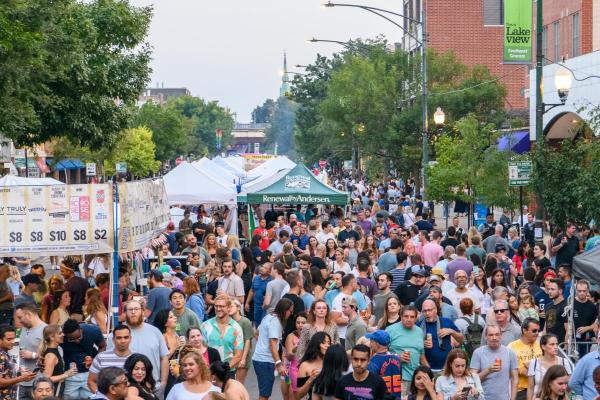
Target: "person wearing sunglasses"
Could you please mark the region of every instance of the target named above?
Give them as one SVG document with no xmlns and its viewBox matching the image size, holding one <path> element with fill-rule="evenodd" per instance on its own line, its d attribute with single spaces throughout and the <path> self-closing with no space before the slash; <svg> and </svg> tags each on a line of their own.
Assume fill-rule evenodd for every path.
<svg viewBox="0 0 600 400">
<path fill-rule="evenodd" d="M 507 346 L 512 342 L 519 339 L 521 336 L 521 327 L 510 318 L 509 305 L 506 300 L 497 300 L 494 302 L 493 311 L 494 315 L 487 325 L 495 325 L 499 327 L 501 331 L 501 341 L 502 345 Z M 482 338 L 482 345 L 485 345 L 486 336 L 484 331 Z M 495 324 L 493 323 L 495 319 Z"/>
<path fill-rule="evenodd" d="M 94 325 L 78 322 L 74 319 L 68 319 L 65 323 L 62 330 L 65 336 L 62 344 L 60 345 L 63 351 L 63 357 L 65 366 L 71 366 L 74 362 L 78 371 L 76 375 L 69 377 L 65 380 L 64 399 L 74 399 L 87 398 L 92 395 L 87 385 L 89 373 L 89 369 L 95 356 L 106 349 L 107 344 L 99 328 Z M 98 387 L 100 387 L 99 377 L 98 379 Z"/>
<path fill-rule="evenodd" d="M 98 375 L 98 392 L 89 398 L 92 400 L 98 400 L 102 399 L 113 400 L 123 400 L 127 397 L 128 381 L 125 371 L 121 368 L 117 367 L 105 367 Z"/>
<path fill-rule="evenodd" d="M 520 339 L 514 341 L 508 344 L 507 348 L 513 351 L 517 355 L 519 379 L 518 384 L 517 400 L 525 400 L 527 396 L 528 378 L 528 370 L 530 362 L 542 355 L 542 351 L 540 345 L 537 341 L 538 334 L 540 330 L 539 322 L 535 319 L 531 318 L 525 318 L 521 325 L 521 330 L 522 334 Z"/>
</svg>

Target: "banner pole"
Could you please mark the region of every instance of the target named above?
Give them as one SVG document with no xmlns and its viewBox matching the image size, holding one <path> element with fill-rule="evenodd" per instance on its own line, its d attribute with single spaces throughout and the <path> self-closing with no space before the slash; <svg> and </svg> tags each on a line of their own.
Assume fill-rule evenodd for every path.
<svg viewBox="0 0 600 400">
<path fill-rule="evenodd" d="M 118 233 L 119 203 L 118 183 L 115 179 L 113 182 L 114 201 L 113 224 L 113 257 L 112 302 L 113 330 L 119 323 L 119 287 L 118 282 L 119 264 L 118 241 L 119 236 Z"/>
</svg>

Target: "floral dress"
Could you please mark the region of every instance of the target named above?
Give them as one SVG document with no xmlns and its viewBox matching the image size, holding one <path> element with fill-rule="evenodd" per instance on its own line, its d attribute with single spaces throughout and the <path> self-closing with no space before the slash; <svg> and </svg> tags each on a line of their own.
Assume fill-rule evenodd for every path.
<svg viewBox="0 0 600 400">
<path fill-rule="evenodd" d="M 6 351 L 0 350 L 0 376 L 4 379 L 14 379 L 17 375 L 17 370 L 15 362 L 12 358 Z M 16 398 L 17 386 L 19 385 L 11 385 L 11 386 L 0 388 L 0 400 L 11 400 Z"/>
</svg>

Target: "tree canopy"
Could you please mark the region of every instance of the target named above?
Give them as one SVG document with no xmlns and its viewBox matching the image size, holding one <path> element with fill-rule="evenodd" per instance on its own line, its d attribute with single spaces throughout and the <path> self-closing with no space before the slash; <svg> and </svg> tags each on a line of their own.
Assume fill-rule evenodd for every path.
<svg viewBox="0 0 600 400">
<path fill-rule="evenodd" d="M 74 0 L 7 0 L 0 5 L 0 110 L 0 133 L 13 140 L 17 146 L 40 143 L 59 137 L 66 137 L 77 143 L 96 149 L 116 143 L 120 131 L 128 126 L 128 109 L 120 104 L 133 104 L 145 86 L 150 74 L 150 47 L 145 42 L 152 13 L 150 7 L 133 7 L 127 1 L 109 0 L 97 0 L 85 2 Z"/>
<path fill-rule="evenodd" d="M 130 127 L 147 127 L 152 133 L 152 139 L 156 147 L 156 156 L 157 160 L 162 161 L 170 160 L 175 158 L 179 155 L 187 152 L 187 148 L 189 135 L 189 129 L 186 129 L 186 122 L 184 117 L 174 108 L 155 104 L 151 102 L 147 102 L 138 110 L 134 114 Z"/>
<path fill-rule="evenodd" d="M 361 157 L 378 174 L 386 174 L 389 169 L 394 169 L 404 175 L 418 176 L 420 166 L 422 133 L 420 90 L 420 59 L 409 55 L 401 50 L 389 51 L 384 40 L 378 39 L 368 42 L 357 41 L 348 43 L 346 51 L 334 55 L 331 59 L 321 56 L 307 68 L 305 76 L 296 76 L 293 82 L 292 97 L 299 105 L 296 117 L 296 137 L 297 149 L 308 162 L 313 162 L 321 158 L 342 160 L 351 158 L 352 150 L 360 152 Z M 502 119 L 505 89 L 495 81 L 487 69 L 480 67 L 469 69 L 458 61 L 453 53 L 438 54 L 431 50 L 428 54 L 428 105 L 429 111 L 441 106 L 445 110 L 448 127 L 471 112 L 479 121 L 494 122 Z"/>
<path fill-rule="evenodd" d="M 230 111 L 220 106 L 217 101 L 207 101 L 197 97 L 187 96 L 183 96 L 169 101 L 168 106 L 177 112 L 185 118 L 187 126 L 190 130 L 188 141 L 186 145 L 186 154 L 193 154 L 197 156 L 217 153 L 233 142 L 233 138 L 231 134 L 234 125 L 234 121 Z M 223 133 L 221 141 L 221 149 L 217 149 L 216 134 L 216 129 L 220 129 Z"/>
</svg>

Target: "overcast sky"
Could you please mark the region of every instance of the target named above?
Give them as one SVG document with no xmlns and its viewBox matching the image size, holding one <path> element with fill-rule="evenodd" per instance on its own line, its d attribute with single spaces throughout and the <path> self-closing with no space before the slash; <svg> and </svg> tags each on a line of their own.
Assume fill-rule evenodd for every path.
<svg viewBox="0 0 600 400">
<path fill-rule="evenodd" d="M 154 5 L 154 16 L 148 40 L 154 48 L 152 66 L 153 70 L 151 87 L 156 87 L 158 82 L 166 87 L 187 87 L 194 95 L 209 100 L 215 100 L 237 113 L 239 122 L 249 122 L 252 109 L 268 98 L 277 98 L 279 91 L 284 49 L 288 55 L 288 66 L 291 71 L 303 72 L 294 65 L 311 63 L 318 53 L 327 55 L 340 50 L 339 44 L 307 43 L 306 40 L 312 37 L 343 41 L 353 38 L 372 38 L 381 33 L 392 42 L 399 41 L 402 32 L 390 23 L 363 10 L 352 8 L 321 8 L 323 0 L 130 0 L 133 5 Z M 360 4 L 370 5 L 401 13 L 402 0 L 360 0 Z"/>
</svg>

